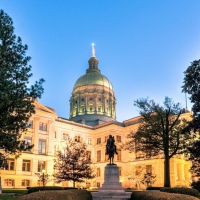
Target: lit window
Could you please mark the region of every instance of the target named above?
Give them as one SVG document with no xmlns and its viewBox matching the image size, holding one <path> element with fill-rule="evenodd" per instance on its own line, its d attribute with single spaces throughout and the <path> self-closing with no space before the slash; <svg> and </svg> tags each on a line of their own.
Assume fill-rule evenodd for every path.
<svg viewBox="0 0 200 200">
<path fill-rule="evenodd" d="M 117 160 L 120 161 L 121 161 L 121 150 L 116 151 L 118 152 L 117 156 Z"/>
<path fill-rule="evenodd" d="M 14 170 L 14 159 L 7 159 L 7 165 L 6 170 Z"/>
<path fill-rule="evenodd" d="M 62 138 L 64 140 L 68 140 L 69 136 L 67 133 L 63 133 Z"/>
<path fill-rule="evenodd" d="M 121 136 L 117 135 L 116 138 L 117 142 L 121 142 Z"/>
<path fill-rule="evenodd" d="M 90 146 L 91 144 L 91 138 L 87 138 L 87 142 Z"/>
<path fill-rule="evenodd" d="M 43 139 L 39 139 L 38 148 L 38 153 L 41 154 L 45 154 L 46 152 L 46 140 Z"/>
<path fill-rule="evenodd" d="M 33 121 L 31 120 L 32 121 L 28 121 L 27 126 L 27 128 L 31 128 L 32 130 L 33 126 Z"/>
<path fill-rule="evenodd" d="M 101 112 L 101 107 L 99 105 L 98 110 L 98 112 Z"/>
<path fill-rule="evenodd" d="M 88 160 L 91 160 L 91 151 L 86 151 L 86 156 Z"/>
<path fill-rule="evenodd" d="M 24 137 L 25 144 L 25 148 L 29 148 L 27 147 L 31 146 L 32 142 L 32 138 L 27 136 Z M 30 150 L 29 149 L 29 151 L 30 151 Z"/>
<path fill-rule="evenodd" d="M 39 123 L 39 130 L 46 131 L 47 131 L 47 124 L 45 123 Z"/>
<path fill-rule="evenodd" d="M 30 180 L 23 179 L 22 182 L 22 186 L 30 186 Z"/>
<path fill-rule="evenodd" d="M 101 138 L 97 138 L 97 144 L 101 144 Z"/>
<path fill-rule="evenodd" d="M 30 160 L 23 160 L 22 167 L 22 171 L 30 171 Z"/>
<path fill-rule="evenodd" d="M 5 179 L 4 182 L 4 186 L 8 186 L 9 187 L 14 186 L 14 180 L 12 179 Z"/>
<path fill-rule="evenodd" d="M 101 150 L 97 151 L 97 162 L 100 162 L 101 160 Z"/>
<path fill-rule="evenodd" d="M 80 142 L 80 136 L 75 136 L 75 140 L 76 142 Z"/>
<path fill-rule="evenodd" d="M 100 168 L 97 168 L 96 176 L 99 177 L 100 175 Z"/>
<path fill-rule="evenodd" d="M 38 161 L 38 172 L 43 172 L 41 171 L 45 169 L 45 161 Z"/>
</svg>

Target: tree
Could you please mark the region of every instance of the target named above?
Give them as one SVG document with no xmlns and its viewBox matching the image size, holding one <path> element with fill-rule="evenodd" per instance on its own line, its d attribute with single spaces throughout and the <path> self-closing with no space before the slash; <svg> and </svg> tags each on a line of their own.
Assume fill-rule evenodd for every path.
<svg viewBox="0 0 200 200">
<path fill-rule="evenodd" d="M 190 169 L 191 173 L 192 171 L 193 176 L 195 176 L 200 177 L 200 140 L 196 140 L 191 147 L 188 147 L 188 148 L 190 155 L 189 160 L 193 161 L 192 162 L 192 165 Z"/>
<path fill-rule="evenodd" d="M 30 117 L 34 112 L 34 101 L 38 98 L 40 98 L 43 91 L 42 83 L 45 81 L 41 79 L 34 84 L 28 87 L 29 83 L 29 79 L 32 75 L 31 70 L 31 66 L 27 63 L 30 61 L 30 57 L 25 55 L 28 48 L 27 45 L 23 45 L 20 37 L 16 37 L 14 33 L 13 20 L 2 10 L 0 10 L 0 152 L 0 168 L 4 168 L 6 164 L 5 160 L 7 156 L 12 155 L 19 156 L 22 150 L 28 150 L 32 148 L 32 146 L 27 146 L 24 141 L 20 140 L 21 136 L 21 133 L 26 131 L 27 127 L 27 122 Z"/>
<path fill-rule="evenodd" d="M 43 184 L 43 188 L 47 183 L 47 182 L 51 181 L 51 175 L 47 174 L 46 175 L 43 171 L 42 173 L 35 173 L 38 177 L 40 182 L 41 181 Z"/>
<path fill-rule="evenodd" d="M 186 127 L 187 123 L 185 119 L 181 119 L 180 116 L 183 110 L 178 102 L 176 105 L 170 98 L 166 97 L 164 101 L 163 106 L 158 105 L 152 100 L 144 99 L 140 99 L 135 101 L 135 105 L 140 109 L 140 116 L 141 114 L 140 124 L 136 132 L 131 132 L 128 136 L 129 140 L 126 144 L 126 149 L 133 151 L 141 151 L 146 154 L 146 156 L 150 157 L 159 155 L 164 157 L 164 187 L 170 187 L 170 159 L 177 154 L 180 154 L 186 151 L 186 147 L 192 138 L 191 134 L 182 134 L 182 130 Z"/>
<path fill-rule="evenodd" d="M 64 148 L 64 152 L 60 151 L 57 151 L 56 155 L 56 159 L 54 160 L 55 164 L 54 163 L 54 168 L 56 171 L 54 175 L 56 182 L 59 183 L 63 181 L 73 181 L 73 187 L 75 187 L 75 183 L 78 182 L 84 182 L 84 179 L 90 179 L 95 177 L 93 171 L 91 167 L 92 162 L 91 162 L 90 158 L 87 157 L 87 153 L 86 148 L 87 148 L 86 143 L 81 141 L 79 142 L 73 140 L 69 138 L 67 143 L 66 144 L 66 148 Z"/>
<path fill-rule="evenodd" d="M 183 92 L 187 93 L 192 96 L 189 98 L 193 104 L 192 108 L 193 114 L 193 118 L 185 130 L 186 132 L 190 132 L 191 130 L 194 132 L 199 131 L 200 129 L 200 60 L 194 60 L 184 73 L 185 76 L 183 81 L 184 85 L 182 86 L 183 90 Z"/>
<path fill-rule="evenodd" d="M 151 186 L 150 187 L 156 182 L 156 175 L 152 175 L 152 173 L 145 173 L 141 181 L 141 183 L 147 186 L 147 187 Z"/>
</svg>

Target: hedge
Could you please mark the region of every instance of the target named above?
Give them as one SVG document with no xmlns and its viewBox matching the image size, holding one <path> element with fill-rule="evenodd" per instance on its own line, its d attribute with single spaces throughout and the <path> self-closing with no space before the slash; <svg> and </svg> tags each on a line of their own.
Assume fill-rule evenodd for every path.
<svg viewBox="0 0 200 200">
<path fill-rule="evenodd" d="M 131 200 L 199 200 L 198 198 L 183 194 L 174 194 L 170 193 L 166 195 L 166 193 L 165 192 L 147 191 L 140 191 L 138 192 L 133 192 L 131 196 Z"/>
<path fill-rule="evenodd" d="M 77 190 L 71 189 L 73 190 L 63 190 L 45 191 L 41 191 L 28 194 L 21 197 L 17 200 L 65 200 L 63 199 L 72 200 L 92 200 L 92 196 L 91 193 L 85 190 Z"/>
<path fill-rule="evenodd" d="M 165 188 L 161 188 L 160 191 L 170 193 L 184 194 L 196 197 L 200 196 L 199 195 L 199 194 L 198 190 L 191 188 L 175 188 L 163 187 Z"/>
<path fill-rule="evenodd" d="M 162 187 L 149 187 L 145 190 L 159 190 L 159 192 Z"/>
<path fill-rule="evenodd" d="M 27 193 L 29 193 L 27 194 L 40 191 L 53 190 L 64 190 L 64 188 L 59 186 L 46 186 L 44 187 L 31 187 L 29 188 Z"/>
<path fill-rule="evenodd" d="M 191 187 L 199 191 L 200 193 L 200 180 L 196 181 L 195 181 L 191 183 Z"/>
</svg>

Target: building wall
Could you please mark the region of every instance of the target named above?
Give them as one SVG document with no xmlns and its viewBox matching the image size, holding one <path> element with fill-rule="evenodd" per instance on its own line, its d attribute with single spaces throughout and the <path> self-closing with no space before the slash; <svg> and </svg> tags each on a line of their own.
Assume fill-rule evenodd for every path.
<svg viewBox="0 0 200 200">
<path fill-rule="evenodd" d="M 1 170 L 2 182 L 3 188 L 24 188 L 27 186 L 38 186 L 38 177 L 34 174 L 38 172 L 38 163 L 45 162 L 45 173 L 49 174 L 53 174 L 54 157 L 56 150 L 62 150 L 65 146 L 66 142 L 65 137 L 67 135 L 72 138 L 78 136 L 88 143 L 88 150 L 91 151 L 91 158 L 93 162 L 93 166 L 96 171 L 98 170 L 98 176 L 91 180 L 87 180 L 87 186 L 101 186 L 104 181 L 104 168 L 109 162 L 106 158 L 105 151 L 106 139 L 110 134 L 115 136 L 115 144 L 119 147 L 127 141 L 126 135 L 132 131 L 136 131 L 139 124 L 137 117 L 126 121 L 122 124 L 115 121 L 112 121 L 93 127 L 63 119 L 58 117 L 54 111 L 44 106 L 37 102 L 36 105 L 36 113 L 29 120 L 34 122 L 32 128 L 28 128 L 27 133 L 22 135 L 22 139 L 31 138 L 31 142 L 34 146 L 31 152 L 23 152 L 20 157 L 16 159 L 13 157 L 9 158 L 14 160 L 14 168 L 10 170 Z M 132 167 L 140 165 L 142 166 L 151 165 L 152 167 L 152 173 L 156 175 L 157 180 L 153 186 L 163 186 L 164 180 L 164 160 L 161 158 L 152 159 L 148 158 L 137 158 L 135 153 L 130 153 L 126 150 L 121 150 L 121 159 L 117 159 L 116 154 L 114 159 L 115 163 L 120 167 L 121 172 L 120 181 L 124 187 L 136 187 L 136 181 L 127 179 L 127 171 Z M 191 181 L 191 176 L 188 171 L 190 167 L 190 163 L 185 160 L 183 156 L 176 157 L 171 159 L 170 165 L 171 175 L 171 186 L 189 186 L 189 182 Z M 72 186 L 72 182 L 66 182 L 61 184 L 57 184 L 53 181 L 49 181 L 46 185 L 55 185 Z M 47 130 L 39 130 L 40 123 L 47 126 Z M 101 151 L 101 156 L 100 160 L 97 160 L 97 152 Z M 40 147 L 38 143 L 42 144 L 46 143 L 45 148 Z M 78 185 L 86 188 L 86 183 L 80 184 Z M 27 171 L 23 171 L 23 167 L 25 167 Z M 31 163 L 29 168 L 27 162 Z M 121 136 L 121 141 L 116 141 L 120 139 Z M 27 182 L 22 180 L 28 180 Z"/>
</svg>

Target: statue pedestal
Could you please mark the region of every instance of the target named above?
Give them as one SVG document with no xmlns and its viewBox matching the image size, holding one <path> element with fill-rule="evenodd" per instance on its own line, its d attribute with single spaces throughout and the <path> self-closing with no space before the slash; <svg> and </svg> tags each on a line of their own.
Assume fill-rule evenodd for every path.
<svg viewBox="0 0 200 200">
<path fill-rule="evenodd" d="M 112 165 L 108 164 L 107 166 L 106 164 L 104 175 L 104 182 L 98 192 L 94 193 L 94 192 L 92 193 L 93 199 L 94 200 L 100 200 L 104 199 L 108 200 L 110 199 L 123 200 L 129 200 L 131 195 L 131 192 L 125 192 L 125 190 L 121 185 L 119 181 L 119 170 L 118 166 L 114 164 Z"/>
</svg>

